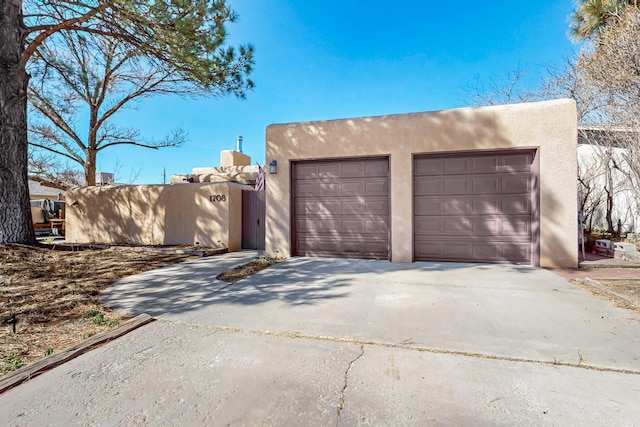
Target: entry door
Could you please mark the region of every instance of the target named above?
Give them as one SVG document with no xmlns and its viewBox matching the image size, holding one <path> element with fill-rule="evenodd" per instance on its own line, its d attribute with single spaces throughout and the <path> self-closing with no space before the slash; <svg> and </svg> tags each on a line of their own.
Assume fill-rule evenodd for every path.
<svg viewBox="0 0 640 427">
<path fill-rule="evenodd" d="M 497 152 L 474 152 L 422 155 L 414 156 L 414 260 L 419 261 L 451 261 L 526 264 L 538 265 L 539 261 L 538 178 L 535 150 L 510 150 Z"/>
<path fill-rule="evenodd" d="M 292 165 L 292 238 L 293 254 L 300 256 L 342 257 L 354 258 L 389 259 L 389 227 L 390 223 L 389 190 L 389 158 L 356 158 L 352 159 L 324 160 L 297 162 Z"/>
<path fill-rule="evenodd" d="M 242 191 L 242 248 L 247 249 L 265 250 L 265 203 L 266 191 Z"/>
</svg>

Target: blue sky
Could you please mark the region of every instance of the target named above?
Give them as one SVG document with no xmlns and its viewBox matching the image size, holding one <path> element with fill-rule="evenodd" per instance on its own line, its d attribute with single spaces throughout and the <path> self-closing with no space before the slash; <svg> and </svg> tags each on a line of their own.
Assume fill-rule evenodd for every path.
<svg viewBox="0 0 640 427">
<path fill-rule="evenodd" d="M 568 39 L 569 17 L 575 4 L 570 0 L 541 0 L 530 2 L 498 0 L 491 2 L 464 0 L 445 2 L 426 0 L 419 1 L 293 0 L 229 0 L 241 18 L 229 27 L 229 44 L 252 43 L 256 48 L 254 79 L 257 87 L 242 100 L 233 97 L 221 98 L 182 99 L 174 97 L 155 97 L 141 102 L 136 110 L 127 110 L 117 116 L 119 123 L 138 127 L 143 135 L 159 139 L 179 126 L 189 132 L 190 141 L 182 147 L 153 150 L 123 146 L 108 149 L 98 154 L 98 171 L 115 172 L 117 182 L 147 184 L 162 183 L 163 168 L 167 175 L 189 173 L 193 167 L 218 166 L 220 150 L 235 148 L 236 134 L 244 137 L 243 151 L 256 162 L 265 163 L 265 129 L 270 124 L 439 110 L 467 106 L 469 98 L 468 88 L 484 82 L 507 80 L 509 73 L 517 69 L 527 73 L 526 81 L 533 82 L 544 73 L 546 64 L 559 64 L 579 48 Z"/>
</svg>

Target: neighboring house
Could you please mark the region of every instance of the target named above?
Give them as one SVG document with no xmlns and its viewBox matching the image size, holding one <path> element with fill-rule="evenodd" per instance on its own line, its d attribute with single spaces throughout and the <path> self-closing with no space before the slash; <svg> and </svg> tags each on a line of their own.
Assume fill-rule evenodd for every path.
<svg viewBox="0 0 640 427">
<path fill-rule="evenodd" d="M 40 200 L 44 199 L 55 200 L 64 200 L 65 191 L 30 179 L 28 182 L 29 188 L 30 200 Z"/>
<path fill-rule="evenodd" d="M 314 122 L 271 125 L 267 129 L 266 162 L 277 164 L 277 173 L 267 175 L 267 225 L 266 248 L 268 254 L 386 259 L 399 262 L 439 261 L 505 263 L 552 267 L 576 267 L 578 261 L 576 155 L 577 121 L 575 101 L 565 99 L 545 102 Z"/>
<path fill-rule="evenodd" d="M 219 182 L 234 182 L 247 185 L 255 185 L 256 180 L 259 170 L 258 165 L 251 165 L 251 158 L 245 154 L 238 151 L 230 150 L 223 150 L 220 154 L 220 166 L 216 167 L 199 167 L 193 168 L 191 174 L 180 174 L 171 176 L 171 184 L 188 183 Z"/>
<path fill-rule="evenodd" d="M 66 191 L 52 186 L 50 186 L 30 179 L 28 182 L 31 206 L 31 214 L 34 228 L 37 233 L 53 233 L 55 234 L 64 233 L 65 227 L 65 207 L 64 198 Z"/>
<path fill-rule="evenodd" d="M 612 190 L 613 204 L 611 215 L 612 222 L 617 232 L 618 225 L 622 232 L 637 232 L 640 225 L 640 201 L 637 196 L 638 191 L 633 182 L 617 167 L 629 172 L 629 165 L 625 159 L 629 151 L 620 147 L 616 140 L 618 136 L 624 139 L 629 136 L 630 131 L 618 128 L 614 129 L 590 126 L 578 126 L 578 149 L 579 197 L 586 215 L 585 224 L 587 230 L 597 229 L 602 230 L 607 230 L 608 226 L 606 218 L 607 212 L 607 192 Z"/>
</svg>

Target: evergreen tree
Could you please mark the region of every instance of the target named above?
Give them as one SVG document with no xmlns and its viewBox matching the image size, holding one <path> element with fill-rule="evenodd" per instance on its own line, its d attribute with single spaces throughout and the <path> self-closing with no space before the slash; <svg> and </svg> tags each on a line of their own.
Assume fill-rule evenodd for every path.
<svg viewBox="0 0 640 427">
<path fill-rule="evenodd" d="M 28 66 L 36 59 L 43 60 L 61 58 L 54 53 L 70 40 L 81 40 L 80 34 L 92 42 L 98 37 L 113 44 L 121 52 L 129 52 L 131 57 L 169 76 L 165 82 L 178 81 L 176 87 L 188 88 L 192 93 L 231 94 L 241 96 L 254 85 L 248 78 L 253 62 L 253 50 L 251 46 L 241 46 L 238 50 L 225 45 L 227 23 L 236 21 L 236 15 L 224 0 L 0 0 L 0 112 L 0 236 L 0 243 L 15 242 L 31 243 L 35 241 L 29 204 L 27 170 L 28 165 L 27 98 L 29 93 L 55 118 L 55 109 L 46 107 L 46 100 L 38 99 L 38 87 L 29 87 Z M 96 89 L 97 80 L 87 85 L 80 73 L 80 80 L 73 83 L 82 88 Z M 74 131 L 55 124 L 57 131 L 72 139 Z M 51 72 L 57 70 L 51 62 Z M 65 66 L 79 66 L 67 62 Z"/>
</svg>

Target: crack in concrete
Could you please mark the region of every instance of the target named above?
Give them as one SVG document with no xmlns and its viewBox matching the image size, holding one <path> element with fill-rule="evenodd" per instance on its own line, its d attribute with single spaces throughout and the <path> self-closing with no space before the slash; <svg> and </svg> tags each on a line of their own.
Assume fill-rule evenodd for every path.
<svg viewBox="0 0 640 427">
<path fill-rule="evenodd" d="M 519 363 L 525 363 L 558 367 L 567 367 L 576 368 L 601 372 L 608 372 L 633 375 L 640 375 L 640 371 L 628 369 L 605 367 L 587 364 L 583 364 L 584 360 L 577 362 L 566 362 L 555 359 L 551 360 L 541 360 L 507 356 L 502 356 L 457 350 L 452 350 L 424 347 L 412 344 L 396 343 L 398 344 L 372 341 L 365 341 L 354 338 L 341 338 L 337 337 L 308 335 L 296 332 L 281 332 L 263 331 L 231 327 L 207 325 L 196 323 L 180 321 L 175 321 L 163 319 L 156 319 L 160 323 L 168 323 L 214 330 L 214 331 L 234 333 L 242 333 L 260 336 L 268 336 L 282 338 L 305 339 L 357 345 L 363 346 L 366 345 L 377 347 L 398 349 L 436 354 L 460 356 L 480 359 L 495 360 Z"/>
<path fill-rule="evenodd" d="M 364 345 L 360 345 L 361 353 L 350 362 L 345 372 L 344 377 L 344 383 L 343 387 L 341 391 L 339 403 L 337 410 L 337 416 L 336 427 L 338 426 L 340 419 L 341 413 L 344 408 L 345 400 L 345 392 L 348 387 L 348 379 L 349 373 L 353 366 L 356 361 L 361 358 L 364 354 Z"/>
</svg>

